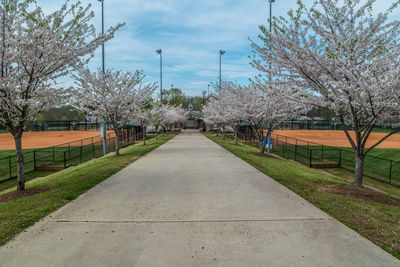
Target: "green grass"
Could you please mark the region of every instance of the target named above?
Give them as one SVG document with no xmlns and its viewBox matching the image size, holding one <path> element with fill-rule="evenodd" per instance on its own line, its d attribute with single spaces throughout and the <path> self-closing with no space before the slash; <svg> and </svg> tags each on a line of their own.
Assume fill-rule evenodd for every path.
<svg viewBox="0 0 400 267">
<path fill-rule="evenodd" d="M 43 171 L 35 171 L 34 158 L 36 159 L 36 166 L 48 166 L 61 167 L 65 165 L 68 166 L 73 166 L 103 155 L 103 146 L 101 141 L 86 145 L 81 147 L 79 142 L 72 142 L 76 145 L 69 145 L 37 149 L 24 149 L 24 169 L 28 179 L 43 176 Z M 17 176 L 17 169 L 16 154 L 15 150 L 9 150 L 7 151 L 0 151 L 0 189 L 4 187 L 1 182 Z M 114 146 L 112 143 L 108 145 L 107 151 L 114 151 Z M 13 156 L 10 159 L 5 157 Z M 10 171 L 10 163 L 11 165 L 11 174 Z"/>
<path fill-rule="evenodd" d="M 212 135 L 206 134 L 206 136 L 234 154 L 247 162 L 318 207 L 387 251 L 400 260 L 400 216 L 400 207 L 381 204 L 379 203 L 340 195 L 316 189 L 320 186 L 330 184 L 350 183 L 347 180 L 324 173 L 293 162 L 275 157 L 261 157 L 254 154 L 259 151 L 254 147 L 243 144 L 235 145 L 232 139 L 221 140 L 223 138 Z M 392 186 L 380 183 L 381 191 L 385 188 L 390 191 L 390 195 L 400 199 L 400 190 Z"/>
<path fill-rule="evenodd" d="M 14 236 L 50 213 L 54 211 L 80 195 L 125 167 L 139 158 L 163 144 L 176 135 L 170 134 L 156 140 L 152 139 L 146 141 L 146 147 L 139 143 L 134 145 L 121 149 L 122 157 L 115 157 L 113 152 L 106 156 L 96 159 L 87 162 L 27 183 L 26 188 L 45 187 L 50 187 L 49 191 L 28 197 L 7 202 L 0 203 L 0 245 L 4 243 Z M 15 187 L 0 193 L 1 194 L 14 190 Z"/>
<path fill-rule="evenodd" d="M 341 147 L 335 148 L 324 146 L 313 146 L 285 144 L 285 145 L 281 142 L 275 142 L 273 148 L 273 152 L 285 158 L 292 159 L 305 164 L 310 164 L 310 149 L 311 151 L 312 163 L 339 163 L 339 158 L 341 158 L 340 163 L 342 168 L 353 172 L 355 164 L 353 148 L 345 148 Z M 400 149 L 381 149 L 377 148 L 369 152 L 364 161 L 364 171 L 365 175 L 378 180 L 398 186 L 400 186 Z M 395 161 L 391 163 L 390 160 Z M 389 166 L 392 164 L 392 168 Z"/>
</svg>

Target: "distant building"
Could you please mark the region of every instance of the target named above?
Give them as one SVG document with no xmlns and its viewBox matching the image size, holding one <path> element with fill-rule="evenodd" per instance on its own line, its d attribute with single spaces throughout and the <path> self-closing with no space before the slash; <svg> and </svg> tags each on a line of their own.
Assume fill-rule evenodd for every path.
<svg viewBox="0 0 400 267">
<path fill-rule="evenodd" d="M 197 110 L 194 110 L 193 105 L 191 102 L 188 107 L 188 118 L 186 122 L 185 121 L 184 129 L 203 129 L 203 128 L 205 125 L 202 118 L 203 118 L 201 111 Z"/>
</svg>

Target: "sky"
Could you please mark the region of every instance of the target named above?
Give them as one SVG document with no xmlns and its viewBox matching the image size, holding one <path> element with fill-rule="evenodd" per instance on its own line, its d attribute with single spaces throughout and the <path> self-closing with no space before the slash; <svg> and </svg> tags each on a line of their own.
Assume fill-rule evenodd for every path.
<svg viewBox="0 0 400 267">
<path fill-rule="evenodd" d="M 219 70 L 219 49 L 226 51 L 222 58 L 222 79 L 244 84 L 259 73 L 249 64 L 252 53 L 249 38 L 256 41 L 259 33 L 258 25 L 266 25 L 269 17 L 269 2 L 265 0 L 118 0 L 104 0 L 105 18 L 105 29 L 125 21 L 126 24 L 105 47 L 106 55 L 105 63 L 107 68 L 125 71 L 143 70 L 147 82 L 159 82 L 160 76 L 160 66 L 159 55 L 155 52 L 158 48 L 163 50 L 163 89 L 170 89 L 172 85 L 183 90 L 186 94 L 192 96 L 201 95 L 202 90 L 208 91 L 208 84 L 218 82 Z M 285 15 L 292 8 L 296 8 L 296 0 L 276 0 L 273 4 L 273 16 Z M 100 33 L 101 27 L 101 3 L 97 0 L 81 0 L 82 5 L 92 4 L 92 9 L 95 13 L 95 17 L 92 22 Z M 56 11 L 66 0 L 37 0 L 38 5 L 42 7 L 45 13 Z M 94 71 L 101 66 L 101 49 L 97 49 L 94 57 L 89 64 L 89 68 Z M 382 11 L 392 2 L 379 0 L 380 5 L 376 7 Z M 70 78 L 64 78 L 62 82 L 67 85 L 72 85 L 74 81 Z M 315 0 L 303 0 L 309 5 Z"/>
</svg>

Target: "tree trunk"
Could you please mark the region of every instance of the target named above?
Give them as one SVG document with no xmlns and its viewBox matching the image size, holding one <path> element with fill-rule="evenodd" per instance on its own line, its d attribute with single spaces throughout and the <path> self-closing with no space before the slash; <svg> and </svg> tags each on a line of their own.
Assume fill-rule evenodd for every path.
<svg viewBox="0 0 400 267">
<path fill-rule="evenodd" d="M 360 125 L 358 124 L 358 120 L 357 118 L 353 116 L 354 124 L 354 129 L 356 140 L 354 141 L 349 133 L 349 131 L 346 127 L 345 120 L 344 122 L 343 116 L 340 116 L 341 121 L 344 127 L 344 131 L 349 141 L 352 146 L 355 156 L 355 163 L 354 180 L 353 182 L 355 186 L 362 187 L 363 182 L 364 160 L 365 157 L 364 150 L 365 143 L 362 142 L 362 132 L 358 129 L 360 129 Z M 372 128 L 374 127 L 373 125 Z"/>
<path fill-rule="evenodd" d="M 355 169 L 354 184 L 359 187 L 362 187 L 363 182 L 364 160 L 363 155 L 362 157 L 359 153 L 355 153 Z"/>
<path fill-rule="evenodd" d="M 225 140 L 225 126 L 223 126 L 222 129 L 223 140 Z"/>
<path fill-rule="evenodd" d="M 120 148 L 119 139 L 120 139 L 119 136 L 119 129 L 115 130 L 114 129 L 116 136 L 116 148 L 115 155 L 118 156 L 120 155 L 120 151 L 119 153 Z"/>
<path fill-rule="evenodd" d="M 271 134 L 272 130 L 270 129 L 268 129 L 266 137 L 265 144 L 266 145 L 268 149 L 267 150 L 268 153 L 271 153 L 271 148 L 270 144 L 271 140 Z M 265 151 L 265 148 L 264 149 Z"/>
<path fill-rule="evenodd" d="M 146 145 L 146 127 L 142 127 L 143 141 L 143 145 Z"/>
<path fill-rule="evenodd" d="M 263 135 L 264 137 L 263 132 L 263 131 L 262 129 L 259 135 L 260 151 L 260 153 L 264 153 L 265 151 L 265 143 L 263 141 Z"/>
<path fill-rule="evenodd" d="M 156 129 L 156 140 L 158 140 L 158 127 L 157 125 L 155 131 Z"/>
<path fill-rule="evenodd" d="M 265 149 L 264 143 L 263 143 L 261 139 L 260 144 L 260 153 L 264 153 Z"/>
<path fill-rule="evenodd" d="M 17 190 L 20 191 L 26 190 L 25 189 L 25 184 L 24 165 L 24 159 L 22 147 L 22 134 L 21 134 L 17 133 L 19 134 L 14 135 L 15 145 L 16 145 L 17 165 L 17 176 L 18 174 L 17 183 Z"/>
</svg>

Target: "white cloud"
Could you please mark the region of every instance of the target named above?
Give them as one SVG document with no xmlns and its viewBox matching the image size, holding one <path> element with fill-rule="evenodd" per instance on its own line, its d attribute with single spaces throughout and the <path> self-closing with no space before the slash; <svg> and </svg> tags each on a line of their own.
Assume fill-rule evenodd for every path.
<svg viewBox="0 0 400 267">
<path fill-rule="evenodd" d="M 228 51 L 223 57 L 223 78 L 245 83 L 257 73 L 249 64 L 247 56 L 251 54 L 251 49 L 248 37 L 256 40 L 259 33 L 258 25 L 267 23 L 269 11 L 269 2 L 264 0 L 147 0 L 105 0 L 105 19 L 106 27 L 122 22 L 126 22 L 126 26 L 116 34 L 115 38 L 106 44 L 106 66 L 110 68 L 132 71 L 142 69 L 148 76 L 148 81 L 159 82 L 159 57 L 154 50 L 163 48 L 164 76 L 164 87 L 169 88 L 170 83 L 183 89 L 190 95 L 199 94 L 206 89 L 208 82 L 217 82 L 218 72 L 218 52 L 220 48 Z M 290 8 L 296 8 L 296 0 L 277 0 L 273 5 L 273 15 L 285 15 Z M 95 14 L 94 23 L 99 30 L 101 28 L 100 3 L 96 0 L 81 0 L 84 5 L 91 3 Z M 46 11 L 55 11 L 65 0 L 38 0 L 38 4 Z M 90 64 L 91 69 L 101 66 L 101 52 L 99 48 Z M 391 1 L 378 1 L 377 10 L 384 11 Z M 309 5 L 315 0 L 305 0 L 305 4 Z M 398 10 L 393 14 L 399 14 Z"/>
</svg>

